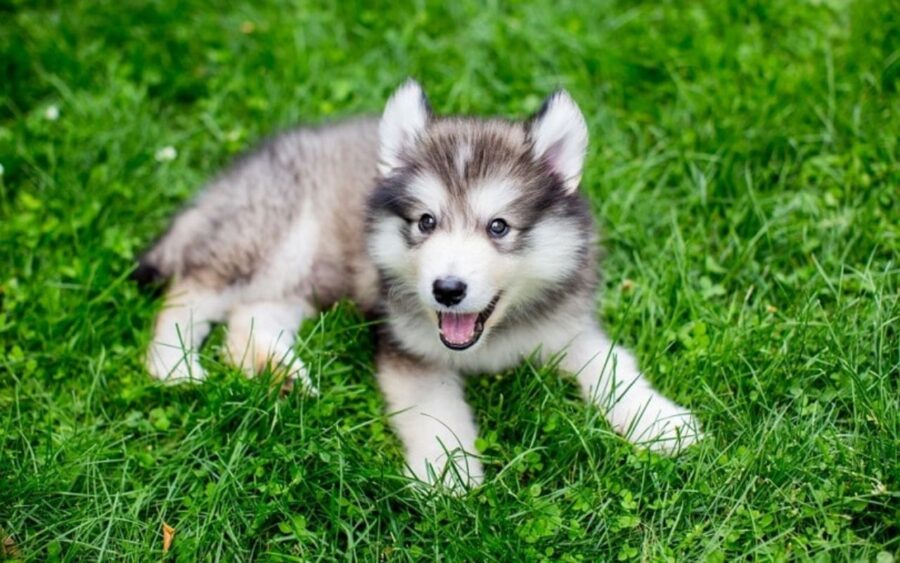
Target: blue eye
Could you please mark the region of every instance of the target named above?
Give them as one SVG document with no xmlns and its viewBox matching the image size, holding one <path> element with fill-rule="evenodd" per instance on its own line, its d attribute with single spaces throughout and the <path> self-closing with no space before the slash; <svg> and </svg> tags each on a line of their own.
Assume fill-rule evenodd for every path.
<svg viewBox="0 0 900 563">
<path fill-rule="evenodd" d="M 506 221 L 502 219 L 495 219 L 489 224 L 488 231 L 491 236 L 495 238 L 501 238 L 505 236 L 509 232 L 510 228 Z"/>
<path fill-rule="evenodd" d="M 419 229 L 422 233 L 429 233 L 435 229 L 436 225 L 436 220 L 432 215 L 428 214 L 423 214 L 420 218 L 418 223 Z"/>
</svg>

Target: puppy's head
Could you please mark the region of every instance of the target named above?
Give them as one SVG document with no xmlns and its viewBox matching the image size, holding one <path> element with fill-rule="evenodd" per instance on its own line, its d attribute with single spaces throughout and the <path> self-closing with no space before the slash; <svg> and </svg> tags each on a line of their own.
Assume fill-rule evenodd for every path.
<svg viewBox="0 0 900 563">
<path fill-rule="evenodd" d="M 462 117 L 438 117 L 432 114 L 421 87 L 411 80 L 402 85 L 389 99 L 380 124 L 379 181 L 369 203 L 368 250 L 379 270 L 387 299 L 402 308 L 404 314 L 425 315 L 433 322 L 435 337 L 452 350 L 463 350 L 489 340 L 491 331 L 517 319 L 536 318 L 561 297 L 575 278 L 584 276 L 584 268 L 592 270 L 593 229 L 588 207 L 578 191 L 588 136 L 585 120 L 572 98 L 564 90 L 552 94 L 534 116 L 524 121 Z"/>
</svg>

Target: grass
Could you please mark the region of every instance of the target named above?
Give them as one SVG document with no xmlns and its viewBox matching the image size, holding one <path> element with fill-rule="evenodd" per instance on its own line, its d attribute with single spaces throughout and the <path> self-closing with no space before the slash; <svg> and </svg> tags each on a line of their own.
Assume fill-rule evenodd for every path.
<svg viewBox="0 0 900 563">
<path fill-rule="evenodd" d="M 176 530 L 169 558 L 305 560 L 845 560 L 892 561 L 900 549 L 900 190 L 900 6 L 890 1 L 540 2 L 395 6 L 364 3 L 132 1 L 126 9 L 114 1 L 0 1 L 0 531 L 8 557 L 30 560 L 162 560 L 164 521 Z M 213 380 L 194 388 L 168 388 L 152 383 L 139 364 L 157 303 L 126 280 L 135 255 L 206 178 L 264 134 L 292 124 L 379 110 L 390 90 L 409 74 L 421 79 L 438 111 L 524 116 L 554 87 L 566 86 L 584 108 L 593 138 L 584 183 L 605 233 L 604 292 L 598 307 L 608 328 L 636 351 L 657 387 L 698 411 L 710 438 L 675 460 L 630 449 L 552 370 L 530 365 L 470 381 L 488 472 L 487 484 L 459 499 L 413 489 L 400 475 L 402 458 L 372 379 L 372 338 L 358 313 L 347 303 L 303 327 L 302 353 L 324 393 L 320 398 L 276 397 L 264 382 L 249 381 L 220 362 L 221 332 L 205 350 Z"/>
</svg>

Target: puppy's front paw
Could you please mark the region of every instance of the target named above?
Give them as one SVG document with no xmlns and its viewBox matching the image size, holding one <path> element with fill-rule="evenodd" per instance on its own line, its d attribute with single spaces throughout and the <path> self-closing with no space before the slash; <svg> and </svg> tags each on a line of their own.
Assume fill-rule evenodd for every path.
<svg viewBox="0 0 900 563">
<path fill-rule="evenodd" d="M 689 412 L 685 411 L 673 414 L 661 414 L 651 427 L 644 433 L 646 437 L 642 437 L 637 441 L 638 445 L 659 453 L 674 455 L 697 442 L 703 438 L 698 419 Z"/>
<path fill-rule="evenodd" d="M 698 419 L 687 409 L 676 404 L 657 394 L 651 398 L 638 409 L 632 409 L 626 426 L 617 429 L 635 444 L 659 453 L 673 455 L 696 443 L 703 437 Z"/>
<path fill-rule="evenodd" d="M 300 359 L 296 359 L 296 363 L 289 368 L 285 368 L 281 370 L 285 375 L 282 381 L 281 392 L 283 396 L 292 392 L 299 386 L 299 390 L 306 395 L 310 397 L 319 397 L 319 390 L 311 380 L 307 369 Z"/>
<path fill-rule="evenodd" d="M 200 365 L 197 354 L 185 351 L 177 346 L 171 346 L 155 342 L 150 345 L 146 358 L 146 366 L 149 373 L 155 378 L 169 384 L 176 384 L 188 382 L 199 382 L 205 379 L 206 373 Z"/>
<path fill-rule="evenodd" d="M 407 461 L 407 475 L 416 479 L 423 483 L 444 488 L 455 494 L 461 494 L 470 489 L 479 486 L 483 481 L 483 467 L 480 460 L 473 455 L 468 455 L 458 448 L 450 452 L 433 452 L 430 456 L 426 454 L 416 455 L 409 455 Z"/>
</svg>

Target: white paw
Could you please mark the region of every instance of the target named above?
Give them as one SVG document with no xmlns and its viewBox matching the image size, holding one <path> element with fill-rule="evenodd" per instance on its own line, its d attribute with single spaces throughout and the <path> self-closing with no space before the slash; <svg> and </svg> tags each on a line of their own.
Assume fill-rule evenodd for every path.
<svg viewBox="0 0 900 563">
<path fill-rule="evenodd" d="M 469 489 L 477 487 L 483 482 L 484 471 L 481 461 L 473 455 L 468 455 L 458 448 L 448 453 L 442 450 L 433 452 L 430 456 L 422 455 L 408 455 L 406 474 L 428 485 L 442 487 L 455 494 L 461 494 Z"/>
<path fill-rule="evenodd" d="M 287 367 L 282 367 L 276 366 L 276 370 L 280 369 L 285 373 L 285 377 L 282 383 L 282 394 L 292 391 L 298 383 L 302 391 L 308 396 L 315 397 L 319 396 L 319 390 L 312 382 L 309 376 L 307 368 L 299 358 L 295 358 L 291 366 Z"/>
<path fill-rule="evenodd" d="M 265 352 L 255 347 L 243 349 L 230 342 L 226 349 L 228 358 L 232 364 L 241 369 L 248 378 L 253 378 L 267 369 L 271 369 L 276 378 L 281 380 L 282 386 L 282 395 L 291 392 L 298 383 L 303 392 L 311 396 L 318 396 L 318 390 L 312 382 L 304 362 L 291 351 L 283 352 L 279 355 Z"/>
<path fill-rule="evenodd" d="M 646 408 L 636 414 L 629 425 L 624 429 L 626 437 L 635 444 L 655 452 L 674 455 L 697 442 L 703 437 L 698 419 L 686 409 L 660 396 L 656 399 L 647 403 Z"/>
<path fill-rule="evenodd" d="M 666 417 L 660 417 L 647 434 L 648 438 L 639 440 L 638 445 L 656 452 L 674 455 L 693 445 L 703 438 L 698 419 L 689 413 L 683 413 Z"/>
<path fill-rule="evenodd" d="M 149 373 L 155 378 L 169 384 L 176 384 L 188 382 L 199 382 L 205 379 L 206 373 L 199 363 L 199 359 L 196 353 L 188 352 L 179 347 L 153 342 L 150 346 L 146 359 L 146 366 Z"/>
</svg>

